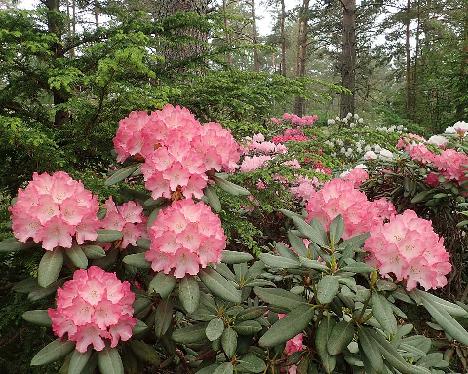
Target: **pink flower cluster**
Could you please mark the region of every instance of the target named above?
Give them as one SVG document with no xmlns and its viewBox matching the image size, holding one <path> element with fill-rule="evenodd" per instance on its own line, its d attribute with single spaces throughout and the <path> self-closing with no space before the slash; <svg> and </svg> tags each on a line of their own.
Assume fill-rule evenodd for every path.
<svg viewBox="0 0 468 374">
<path fill-rule="evenodd" d="M 301 142 L 310 140 L 301 130 L 297 129 L 286 129 L 282 135 L 277 135 L 272 138 L 272 142 L 276 144 L 279 144 L 291 141 Z"/>
<path fill-rule="evenodd" d="M 82 353 L 86 352 L 89 344 L 97 351 L 101 351 L 105 346 L 105 340 L 110 340 L 110 347 L 116 347 L 119 340 L 126 341 L 130 339 L 136 320 L 133 316 L 133 303 L 136 295 L 130 290 L 130 283 L 119 281 L 114 273 L 109 273 L 96 266 L 92 266 L 87 270 L 78 270 L 74 272 L 73 279 L 66 282 L 57 292 L 57 308 L 47 310 L 52 322 L 53 332 L 59 337 L 63 337 L 66 333 L 68 340 L 76 342 L 76 350 Z"/>
<path fill-rule="evenodd" d="M 127 202 L 120 206 L 116 206 L 111 197 L 105 202 L 106 214 L 100 225 L 103 229 L 116 230 L 123 234 L 122 242 L 120 244 L 120 248 L 125 249 L 129 244 L 136 245 L 138 240 L 145 234 L 146 218 L 143 213 L 143 208 L 138 204 L 132 201 Z"/>
<path fill-rule="evenodd" d="M 293 196 L 306 202 L 310 199 L 311 195 L 315 192 L 315 189 L 321 184 L 317 177 L 309 178 L 310 177 L 299 176 L 295 182 L 296 185 L 290 188 L 291 192 Z"/>
<path fill-rule="evenodd" d="M 150 249 L 145 253 L 145 257 L 151 264 L 152 269 L 157 272 L 162 271 L 168 275 L 173 270 L 175 278 L 182 278 L 187 274 L 194 275 L 198 274 L 200 267 L 205 268 L 208 264 L 220 262 L 222 250 L 226 247 L 226 240 L 219 217 L 203 202 L 195 203 L 192 199 L 178 200 L 160 212 L 149 230 L 149 235 L 151 242 Z"/>
<path fill-rule="evenodd" d="M 162 110 L 150 113 L 144 112 L 133 112 L 126 118 L 121 120 L 114 141 L 114 146 L 118 156 L 117 161 L 122 162 L 132 155 L 145 160 L 141 168 L 144 178 L 146 188 L 152 192 L 153 200 L 162 197 L 170 198 L 173 192 L 178 191 L 188 198 L 192 197 L 201 198 L 208 179 L 206 172 L 213 170 L 219 171 L 236 169 L 240 156 L 239 146 L 229 131 L 224 129 L 217 123 L 200 124 L 188 109 L 168 104 Z"/>
<path fill-rule="evenodd" d="M 297 114 L 284 113 L 282 117 L 283 120 L 291 122 L 293 125 L 300 126 L 311 126 L 318 120 L 318 116 L 316 115 L 307 115 L 302 117 L 295 115 Z"/>
<path fill-rule="evenodd" d="M 251 156 L 253 157 L 247 156 L 245 157 L 240 167 L 240 171 L 243 172 L 247 172 L 261 168 L 265 165 L 265 163 L 273 159 L 272 158 L 271 156 L 260 155 L 262 156 Z"/>
<path fill-rule="evenodd" d="M 96 240 L 99 223 L 97 216 L 98 208 L 98 200 L 90 191 L 86 190 L 81 182 L 73 180 L 67 173 L 60 171 L 51 175 L 47 173 L 38 174 L 34 172 L 32 181 L 30 181 L 25 189 L 20 189 L 16 203 L 10 209 L 12 220 L 12 227 L 15 237 L 22 242 L 26 242 L 30 237 L 36 243 L 42 243 L 42 247 L 50 251 L 59 246 L 67 248 L 71 247 L 73 236 L 80 245 L 87 240 Z"/>
<path fill-rule="evenodd" d="M 351 170 L 344 173 L 341 176 L 342 179 L 347 180 L 352 182 L 355 188 L 357 188 L 365 181 L 369 179 L 369 175 L 366 169 L 361 167 L 356 167 Z"/>
<path fill-rule="evenodd" d="M 246 138 L 247 142 L 244 147 L 243 151 L 245 155 L 244 159 L 240 166 L 240 171 L 247 172 L 261 168 L 269 161 L 279 154 L 283 154 L 287 153 L 287 147 L 282 144 L 276 144 L 272 142 L 266 141 L 264 135 L 259 133 L 250 138 Z M 252 154 L 250 156 L 246 154 Z"/>
<path fill-rule="evenodd" d="M 389 215 L 395 211 L 389 208 L 392 203 L 388 203 L 383 209 L 381 201 L 377 202 L 370 202 L 367 198 L 365 194 L 355 188 L 353 181 L 336 178 L 328 182 L 318 191 L 314 191 L 310 194 L 306 208 L 308 215 L 308 220 L 317 219 L 327 230 L 331 222 L 337 215 L 341 215 L 344 221 L 344 229 L 343 238 L 346 239 L 362 233 L 368 232 L 374 227 L 382 224 L 383 220 L 390 218 Z"/>
<path fill-rule="evenodd" d="M 416 287 L 418 283 L 425 289 L 444 287 L 447 283 L 446 276 L 451 270 L 448 253 L 443 244 L 443 239 L 434 232 L 430 221 L 418 217 L 414 211 L 407 210 L 402 214 L 397 215 L 388 222 L 382 225 L 376 225 L 371 231 L 371 236 L 365 243 L 364 247 L 369 253 L 369 262 L 378 268 L 380 273 L 384 276 L 393 275 L 397 281 L 406 281 L 406 288 L 410 290 Z"/>
<path fill-rule="evenodd" d="M 438 169 L 447 179 L 459 182 L 466 180 L 465 173 L 467 171 L 466 166 L 468 163 L 468 157 L 465 153 L 459 152 L 453 149 L 447 149 L 442 151 L 441 154 L 436 154 L 431 151 L 423 144 L 412 144 L 406 145 L 405 149 L 412 159 L 424 165 L 431 165 Z"/>
</svg>

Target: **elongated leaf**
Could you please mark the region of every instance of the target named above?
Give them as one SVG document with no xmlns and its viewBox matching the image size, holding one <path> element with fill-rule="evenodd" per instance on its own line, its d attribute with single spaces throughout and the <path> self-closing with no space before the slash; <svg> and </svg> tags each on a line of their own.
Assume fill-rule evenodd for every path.
<svg viewBox="0 0 468 374">
<path fill-rule="evenodd" d="M 433 191 L 431 190 L 425 190 L 427 191 L 422 191 L 417 194 L 411 199 L 411 203 L 413 204 L 421 202 L 425 200 Z"/>
<path fill-rule="evenodd" d="M 139 253 L 133 254 L 125 256 L 122 261 L 127 264 L 139 268 L 150 268 L 151 266 L 150 262 L 149 262 L 145 259 L 145 255 L 144 251 Z"/>
<path fill-rule="evenodd" d="M 193 313 L 198 308 L 200 297 L 200 292 L 198 283 L 195 278 L 187 276 L 180 281 L 179 286 L 179 299 L 181 303 L 185 310 L 189 313 Z"/>
<path fill-rule="evenodd" d="M 344 230 L 344 223 L 343 219 L 341 215 L 337 215 L 332 221 L 330 225 L 329 232 L 330 242 L 335 243 L 336 243 L 340 240 Z"/>
<path fill-rule="evenodd" d="M 32 359 L 30 365 L 35 366 L 44 365 L 55 361 L 69 353 L 74 349 L 74 343 L 67 341 L 62 341 L 58 339 L 49 344 L 38 352 Z"/>
<path fill-rule="evenodd" d="M 341 271 L 357 273 L 369 273 L 376 270 L 376 269 L 364 263 L 360 262 L 355 262 L 345 266 L 340 269 Z"/>
<path fill-rule="evenodd" d="M 227 357 L 231 358 L 235 353 L 237 348 L 237 337 L 238 337 L 236 332 L 233 328 L 229 327 L 227 327 L 223 332 L 221 338 L 221 343 L 223 350 L 227 356 Z"/>
<path fill-rule="evenodd" d="M 233 284 L 228 281 L 213 269 L 207 268 L 202 270 L 198 275 L 207 288 L 216 295 L 227 301 L 230 301 L 236 303 L 241 303 L 241 291 L 235 288 Z"/>
<path fill-rule="evenodd" d="M 325 316 L 320 322 L 317 328 L 315 339 L 315 343 L 317 352 L 322 360 L 322 364 L 324 368 L 327 373 L 332 373 L 336 365 L 336 360 L 335 356 L 330 355 L 327 348 L 330 335 L 335 325 L 335 320 L 329 316 Z"/>
<path fill-rule="evenodd" d="M 318 302 L 322 304 L 327 304 L 331 302 L 335 297 L 338 292 L 339 288 L 339 282 L 337 277 L 329 275 L 326 275 L 318 282 L 317 287 L 317 293 L 316 297 Z"/>
<path fill-rule="evenodd" d="M 98 366 L 101 373 L 112 374 L 124 374 L 124 370 L 122 361 L 117 349 L 113 348 L 105 348 L 97 354 L 98 358 Z"/>
<path fill-rule="evenodd" d="M 279 255 L 286 258 L 294 260 L 297 260 L 297 256 L 291 248 L 282 243 L 275 243 L 275 248 Z"/>
<path fill-rule="evenodd" d="M 61 248 L 57 248 L 52 251 L 46 251 L 41 260 L 39 264 L 38 273 L 38 282 L 39 286 L 46 288 L 58 279 L 63 262 L 63 253 Z"/>
<path fill-rule="evenodd" d="M 333 328 L 328 340 L 327 346 L 328 352 L 332 355 L 337 355 L 341 353 L 348 344 L 352 341 L 354 334 L 354 326 L 351 321 L 349 322 L 342 320 L 336 324 Z"/>
<path fill-rule="evenodd" d="M 392 305 L 384 296 L 374 292 L 371 297 L 372 305 L 372 311 L 374 316 L 385 331 L 391 334 L 395 334 L 397 330 L 397 321 L 393 313 Z"/>
<path fill-rule="evenodd" d="M 200 324 L 194 325 L 181 328 L 175 330 L 172 335 L 173 340 L 177 343 L 184 344 L 189 344 L 196 343 L 204 341 L 207 341 L 206 333 L 205 332 L 207 324 L 205 322 Z"/>
<path fill-rule="evenodd" d="M 235 196 L 246 196 L 251 195 L 249 191 L 243 187 L 237 185 L 224 179 L 217 176 L 214 176 L 213 178 L 217 185 L 222 189 L 228 193 Z"/>
<path fill-rule="evenodd" d="M 150 281 L 148 289 L 148 293 L 150 294 L 154 292 L 160 295 L 165 299 L 170 295 L 174 288 L 176 284 L 176 278 L 171 275 L 167 275 L 162 272 L 156 274 L 156 276 Z"/>
<path fill-rule="evenodd" d="M 23 243 L 19 242 L 16 238 L 9 238 L 0 242 L 0 253 L 5 253 L 17 251 L 29 248 L 35 245 L 35 243 L 33 242 Z"/>
<path fill-rule="evenodd" d="M 224 323 L 222 319 L 220 318 L 213 318 L 208 324 L 205 331 L 206 333 L 207 338 L 211 341 L 213 341 L 219 338 L 222 334 L 224 330 Z"/>
<path fill-rule="evenodd" d="M 317 222 L 313 220 L 308 224 L 301 218 L 297 217 L 293 217 L 293 221 L 295 225 L 302 235 L 306 237 L 311 241 L 321 246 L 327 246 L 327 241 L 326 234 L 321 225 Z"/>
<path fill-rule="evenodd" d="M 276 268 L 285 268 L 283 269 L 292 268 L 298 268 L 300 267 L 300 263 L 296 260 L 295 260 L 281 256 L 278 256 L 267 253 L 261 253 L 259 256 L 260 260 L 262 261 L 268 266 Z"/>
<path fill-rule="evenodd" d="M 214 374 L 232 374 L 234 369 L 233 370 L 233 366 L 231 362 L 225 362 L 216 367 L 216 368 L 213 373 Z"/>
<path fill-rule="evenodd" d="M 425 298 L 429 301 L 440 306 L 442 308 L 446 310 L 451 316 L 457 317 L 468 318 L 468 311 L 464 309 L 460 306 L 451 302 L 450 302 L 430 293 L 421 290 L 415 289 L 409 294 Z"/>
<path fill-rule="evenodd" d="M 147 330 L 148 328 L 147 324 L 142 321 L 138 319 L 137 318 L 137 322 L 133 329 L 133 335 L 137 335 Z"/>
<path fill-rule="evenodd" d="M 65 253 L 67 256 L 75 266 L 82 269 L 86 269 L 88 266 L 88 259 L 86 255 L 80 246 L 74 244 L 71 248 L 65 249 Z"/>
<path fill-rule="evenodd" d="M 361 354 L 363 354 L 367 357 L 370 364 L 373 370 L 375 370 L 378 374 L 383 373 L 384 365 L 381 353 L 373 342 L 370 336 L 368 336 L 365 329 L 359 329 L 358 338 L 359 336 L 359 343 L 361 347 Z"/>
<path fill-rule="evenodd" d="M 259 345 L 263 347 L 272 347 L 293 338 L 296 335 L 304 330 L 308 325 L 314 314 L 314 309 L 309 305 L 300 305 L 295 308 L 285 317 L 274 323 L 259 340 Z"/>
<path fill-rule="evenodd" d="M 68 374 L 81 374 L 86 365 L 90 359 L 93 352 L 92 350 L 88 350 L 87 352 L 83 353 L 81 353 L 76 350 L 74 350 L 70 358 L 70 360 L 68 368 Z"/>
<path fill-rule="evenodd" d="M 81 247 L 84 253 L 88 259 L 96 259 L 101 258 L 106 256 L 106 253 L 102 247 L 97 245 L 85 245 Z"/>
<path fill-rule="evenodd" d="M 263 360 L 252 353 L 249 353 L 239 359 L 239 364 L 237 365 L 237 369 L 242 373 L 246 372 L 251 373 L 264 373 L 266 369 L 266 365 Z"/>
<path fill-rule="evenodd" d="M 51 295 L 55 293 L 57 289 L 61 284 L 62 282 L 58 281 L 53 283 L 48 287 L 44 288 L 40 287 L 31 291 L 28 295 L 28 299 L 32 302 L 36 301 Z"/>
<path fill-rule="evenodd" d="M 31 311 L 27 311 L 23 313 L 22 318 L 27 321 L 38 325 L 43 326 L 50 327 L 52 323 L 47 310 L 35 310 Z"/>
<path fill-rule="evenodd" d="M 116 241 L 122 239 L 123 236 L 122 233 L 116 230 L 105 230 L 102 229 L 98 230 L 98 236 L 96 242 L 101 243 L 108 243 Z"/>
<path fill-rule="evenodd" d="M 130 347 L 133 352 L 141 361 L 149 363 L 149 364 L 158 366 L 160 363 L 160 358 L 156 350 L 151 346 L 140 340 L 132 340 L 130 343 Z"/>
<path fill-rule="evenodd" d="M 254 290 L 255 293 L 260 299 L 269 304 L 280 307 L 289 309 L 290 310 L 295 308 L 301 304 L 308 303 L 305 299 L 300 296 L 286 290 L 279 288 L 267 288 L 255 287 Z"/>
<path fill-rule="evenodd" d="M 155 332 L 156 336 L 161 337 L 166 333 L 170 326 L 172 321 L 173 315 L 173 307 L 172 303 L 168 300 L 161 300 L 156 310 L 155 319 Z"/>
<path fill-rule="evenodd" d="M 206 201 L 216 213 L 221 211 L 221 205 L 218 197 L 215 190 L 212 186 L 208 186 L 207 188 L 206 186 L 205 193 Z"/>
<path fill-rule="evenodd" d="M 453 338 L 463 344 L 468 346 L 468 332 L 452 317 L 450 315 L 445 308 L 434 302 L 429 298 L 425 295 L 421 296 L 422 303 L 425 308 L 436 322 Z"/>
<path fill-rule="evenodd" d="M 323 263 L 316 260 L 312 260 L 301 256 L 299 258 L 301 265 L 307 268 L 316 270 L 323 271 L 329 270 L 329 268 Z"/>
<path fill-rule="evenodd" d="M 256 319 L 257 318 L 264 315 L 266 311 L 266 307 L 253 307 L 246 309 L 237 315 L 237 320 L 241 321 L 246 320 Z"/>
<path fill-rule="evenodd" d="M 117 170 L 105 180 L 104 184 L 105 186 L 109 186 L 117 183 L 120 182 L 128 177 L 136 171 L 139 167 L 139 165 L 133 165 L 128 167 L 119 169 Z"/>
<path fill-rule="evenodd" d="M 247 321 L 242 321 L 238 323 L 233 327 L 235 331 L 236 331 L 241 335 L 253 335 L 258 332 L 262 330 L 262 327 L 260 323 L 256 320 L 245 320 Z"/>
<path fill-rule="evenodd" d="M 292 248 L 301 256 L 307 257 L 307 253 L 308 251 L 302 239 L 295 235 L 290 231 L 288 231 L 288 238 Z M 297 256 L 296 256 L 295 256 L 291 258 L 296 260 Z"/>
<path fill-rule="evenodd" d="M 227 250 L 223 250 L 222 253 L 222 262 L 226 263 L 227 264 L 235 264 L 247 262 L 252 260 L 255 258 L 250 254 L 245 252 L 231 251 Z"/>
</svg>

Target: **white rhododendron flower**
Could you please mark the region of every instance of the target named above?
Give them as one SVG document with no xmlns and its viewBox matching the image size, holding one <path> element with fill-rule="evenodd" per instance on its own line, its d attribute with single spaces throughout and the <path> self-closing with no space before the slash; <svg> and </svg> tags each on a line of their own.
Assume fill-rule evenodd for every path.
<svg viewBox="0 0 468 374">
<path fill-rule="evenodd" d="M 430 144 L 437 145 L 435 146 L 443 147 L 447 145 L 448 141 L 449 140 L 445 137 L 441 135 L 434 135 L 430 137 L 427 142 Z"/>
</svg>

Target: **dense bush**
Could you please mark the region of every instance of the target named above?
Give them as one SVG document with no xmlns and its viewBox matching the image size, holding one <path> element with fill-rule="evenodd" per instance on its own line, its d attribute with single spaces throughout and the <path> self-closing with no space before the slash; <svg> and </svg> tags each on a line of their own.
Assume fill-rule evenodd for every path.
<svg viewBox="0 0 468 374">
<path fill-rule="evenodd" d="M 74 373 L 118 373 L 148 370 L 161 372 L 236 373 L 364 372 L 443 373 L 463 365 L 464 346 L 468 345 L 467 319 L 467 305 L 448 301 L 426 291 L 446 286 L 451 268 L 443 239 L 434 231 L 430 222 L 398 203 L 400 215 L 388 199 L 369 199 L 358 187 L 370 186 L 381 165 L 400 164 L 394 153 L 375 143 L 372 151 L 344 136 L 356 149 L 344 152 L 341 161 L 323 152 L 323 161 L 309 174 L 305 165 L 318 160 L 306 160 L 306 149 L 318 139 L 321 132 L 329 134 L 335 125 L 319 128 L 314 117 L 298 121 L 293 117 L 271 121 L 281 127 L 270 143 L 259 133 L 238 145 L 229 131 L 214 123 L 202 125 L 184 108 L 166 106 L 162 111 L 133 113 L 121 123 L 113 142 L 119 162 L 124 163 L 103 183 L 114 198 L 99 206 L 100 199 L 64 172 L 35 174 L 10 207 L 14 237 L 0 243 L 0 250 L 22 265 L 30 277 L 15 284 L 13 290 L 27 294 L 28 300 L 38 308 L 21 314 L 26 321 L 51 328 L 57 337 L 30 360 L 33 367 L 48 364 L 51 371 Z M 465 153 L 451 154 L 450 173 L 460 185 L 466 180 L 463 169 Z M 332 179 L 332 173 L 364 156 L 368 160 L 371 179 L 364 167 L 354 168 Z M 394 130 L 373 130 L 377 139 L 383 131 L 386 139 Z M 229 179 L 247 185 L 254 194 Z M 450 359 L 455 351 L 461 361 Z M 123 189 L 112 187 L 125 181 Z M 372 132 L 363 126 L 363 135 Z M 241 170 L 234 172 L 237 161 Z M 450 172 L 440 167 L 441 174 Z"/>
</svg>

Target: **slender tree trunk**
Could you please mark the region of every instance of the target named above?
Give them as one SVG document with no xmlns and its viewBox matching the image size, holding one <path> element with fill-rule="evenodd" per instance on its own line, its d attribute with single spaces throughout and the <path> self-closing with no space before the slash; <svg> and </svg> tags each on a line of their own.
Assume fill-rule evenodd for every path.
<svg viewBox="0 0 468 374">
<path fill-rule="evenodd" d="M 222 5 L 223 15 L 224 31 L 226 43 L 229 48 L 231 48 L 231 43 L 232 45 L 231 38 L 231 34 L 229 29 L 229 25 L 227 15 L 227 0 L 223 0 Z M 232 55 L 230 51 L 229 51 L 227 52 L 226 53 L 226 63 L 228 66 L 232 65 Z"/>
<path fill-rule="evenodd" d="M 71 23 L 72 27 L 71 30 L 71 34 L 72 38 L 74 38 L 76 34 L 76 0 L 72 0 L 72 8 Z M 75 49 L 73 48 L 71 49 L 70 50 L 70 56 L 73 57 L 75 56 Z"/>
<path fill-rule="evenodd" d="M 407 0 L 406 17 L 406 21 L 405 19 L 406 24 L 405 43 L 406 65 L 406 111 L 408 118 L 413 119 L 412 97 L 411 88 L 412 88 L 411 71 L 411 53 L 410 42 L 411 34 L 410 30 L 411 18 L 410 14 L 411 4 L 411 0 Z"/>
<path fill-rule="evenodd" d="M 259 72 L 260 68 L 260 64 L 257 47 L 258 42 L 256 24 L 255 2 L 255 0 L 251 0 L 251 8 L 252 28 L 252 41 L 255 46 L 253 52 L 254 56 L 254 71 Z"/>
<path fill-rule="evenodd" d="M 285 25 L 286 17 L 285 4 L 285 0 L 281 0 L 281 5 L 280 26 L 281 48 L 281 74 L 285 77 L 287 73 L 286 64 L 286 44 Z"/>
<path fill-rule="evenodd" d="M 95 23 L 96 29 L 99 25 L 99 15 L 98 2 L 95 0 L 94 3 L 94 9 Z"/>
<path fill-rule="evenodd" d="M 298 39 L 297 44 L 296 67 L 296 77 L 304 77 L 305 75 L 306 60 L 307 54 L 307 48 L 308 30 L 307 25 L 309 17 L 309 0 L 303 0 L 302 7 L 301 5 L 298 21 Z M 299 116 L 304 116 L 305 102 L 304 97 L 297 96 L 295 99 L 294 108 L 294 113 Z"/>
<path fill-rule="evenodd" d="M 342 24 L 342 46 L 341 69 L 341 85 L 351 91 L 351 94 L 342 93 L 340 99 L 340 113 L 341 117 L 345 117 L 349 113 L 355 114 L 355 76 L 356 54 L 356 0 L 343 0 L 342 3 L 343 7 Z"/>
<path fill-rule="evenodd" d="M 461 58 L 459 80 L 458 84 L 459 90 L 459 100 L 456 107 L 456 120 L 466 120 L 467 113 L 466 112 L 468 109 L 468 100 L 466 97 L 468 90 L 468 1 L 465 1 L 464 31 L 463 43 L 461 53 Z"/>
<path fill-rule="evenodd" d="M 47 20 L 48 32 L 55 35 L 58 41 L 51 46 L 54 60 L 57 60 L 63 56 L 62 46 L 61 42 L 63 30 L 63 26 L 61 22 L 60 9 L 60 0 L 47 0 L 45 4 L 47 8 Z M 62 90 L 54 88 L 52 92 L 54 107 L 56 107 L 66 102 L 69 96 Z M 56 109 L 54 120 L 54 127 L 59 127 L 67 120 L 69 116 L 67 112 L 61 109 Z"/>
<path fill-rule="evenodd" d="M 418 66 L 419 61 L 418 61 L 420 53 L 419 54 L 420 46 L 419 40 L 420 34 L 420 0 L 417 0 L 416 6 L 417 10 L 417 15 L 416 13 L 417 21 L 416 32 L 415 37 L 416 41 L 415 42 L 415 51 L 411 77 L 410 103 L 410 107 L 412 110 L 412 119 L 414 120 L 416 118 L 417 110 L 416 112 L 417 100 Z"/>
</svg>

